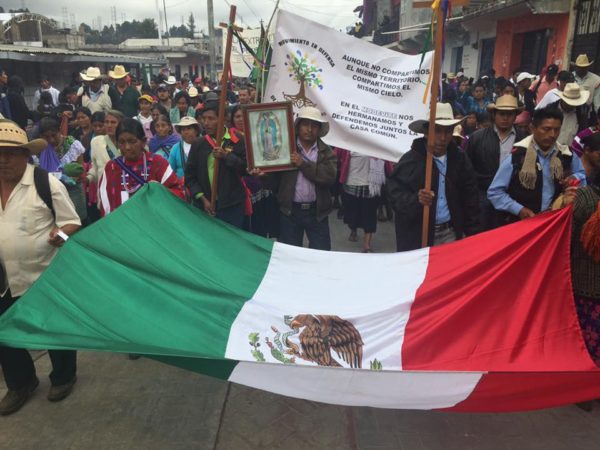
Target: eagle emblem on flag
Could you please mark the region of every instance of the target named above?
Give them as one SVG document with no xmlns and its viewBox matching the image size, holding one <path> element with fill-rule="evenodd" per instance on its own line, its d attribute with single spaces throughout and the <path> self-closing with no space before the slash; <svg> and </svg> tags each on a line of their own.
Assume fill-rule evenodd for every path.
<svg viewBox="0 0 600 450">
<path fill-rule="evenodd" d="M 342 367 L 341 363 L 333 356 L 332 352 L 352 368 L 362 368 L 363 348 L 364 343 L 358 330 L 351 322 L 334 315 L 319 315 L 302 314 L 294 316 L 284 316 L 284 323 L 292 330 L 282 333 L 276 326 L 271 326 L 271 330 L 275 333 L 271 340 L 266 336 L 265 342 L 269 348 L 272 356 L 277 360 L 285 364 L 294 364 L 299 359 L 315 363 L 321 366 Z M 250 345 L 254 348 L 253 354 L 258 361 L 264 361 L 264 356 L 259 351 L 259 333 L 250 333 Z M 292 340 L 292 336 L 297 336 L 298 344 Z"/>
</svg>

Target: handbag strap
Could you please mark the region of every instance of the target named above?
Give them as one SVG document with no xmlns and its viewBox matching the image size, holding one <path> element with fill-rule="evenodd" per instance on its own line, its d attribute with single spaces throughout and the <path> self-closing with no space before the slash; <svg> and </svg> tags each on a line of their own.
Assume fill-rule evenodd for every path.
<svg viewBox="0 0 600 450">
<path fill-rule="evenodd" d="M 146 181 L 136 173 L 129 168 L 124 162 L 122 157 L 117 157 L 115 161 L 123 171 L 124 171 L 135 180 L 139 185 L 143 185 L 147 182 Z"/>
</svg>

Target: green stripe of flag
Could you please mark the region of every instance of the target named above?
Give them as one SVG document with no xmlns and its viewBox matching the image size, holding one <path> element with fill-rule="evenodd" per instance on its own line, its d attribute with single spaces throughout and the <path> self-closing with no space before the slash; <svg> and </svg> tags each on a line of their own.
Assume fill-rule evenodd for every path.
<svg viewBox="0 0 600 450">
<path fill-rule="evenodd" d="M 173 357 L 210 358 L 220 359 L 224 356 L 231 325 L 245 302 L 253 296 L 267 269 L 273 245 L 271 241 L 222 224 L 182 201 L 174 201 L 171 193 L 159 184 L 150 183 L 123 206 L 100 221 L 72 237 L 59 253 L 51 265 L 23 298 L 0 318 L 0 344 L 24 348 L 91 349 Z"/>
</svg>

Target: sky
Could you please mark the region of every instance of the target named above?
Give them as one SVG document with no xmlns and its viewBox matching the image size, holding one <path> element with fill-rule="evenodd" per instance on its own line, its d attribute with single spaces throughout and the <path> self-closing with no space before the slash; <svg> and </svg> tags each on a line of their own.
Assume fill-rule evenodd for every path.
<svg viewBox="0 0 600 450">
<path fill-rule="evenodd" d="M 148 18 L 153 18 L 158 23 L 157 0 L 81 0 L 74 1 L 56 0 L 0 0 L 0 5 L 7 11 L 25 6 L 31 11 L 47 16 L 63 24 L 63 8 L 67 8 L 67 15 L 70 24 L 74 14 L 75 24 L 84 22 L 93 27 L 98 21 L 100 15 L 102 26 L 111 24 L 111 7 L 115 5 L 117 23 Z M 362 5 L 362 0 L 280 0 L 279 7 L 336 29 L 345 31 L 346 27 L 354 24 L 358 16 L 352 12 L 356 6 Z M 238 13 L 236 23 L 244 27 L 259 27 L 261 18 L 267 24 L 277 0 L 213 0 L 216 24 L 227 20 L 229 13 L 229 4 L 236 4 Z M 207 19 L 207 0 L 158 0 L 162 11 L 164 1 L 167 12 L 167 20 L 169 27 L 182 25 L 182 18 L 186 24 L 191 12 L 194 16 L 198 30 L 202 29 L 208 34 Z"/>
</svg>

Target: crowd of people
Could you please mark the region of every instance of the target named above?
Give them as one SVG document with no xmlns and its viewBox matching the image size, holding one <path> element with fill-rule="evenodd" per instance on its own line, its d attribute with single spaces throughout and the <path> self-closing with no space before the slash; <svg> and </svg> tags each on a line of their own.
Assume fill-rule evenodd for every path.
<svg viewBox="0 0 600 450">
<path fill-rule="evenodd" d="M 591 64 L 586 55 L 578 56 L 572 73 L 550 64 L 540 78 L 516 70 L 510 80 L 485 76 L 475 82 L 458 73 L 445 76 L 434 122 L 422 119 L 408 125 L 417 137 L 398 162 L 385 161 L 325 143 L 330 123 L 318 108 L 306 106 L 299 110 L 294 121 L 296 151 L 291 153 L 292 170 L 268 173 L 248 167 L 244 136 L 243 107 L 256 101 L 256 89 L 247 82 L 233 86 L 227 93 L 226 125 L 219 131 L 219 87 L 202 79 L 161 74 L 147 85 L 137 80 L 120 64 L 104 75 L 98 67 L 88 67 L 74 84 L 60 91 L 43 75 L 31 109 L 25 104 L 20 77 L 0 71 L 0 111 L 6 119 L 0 121 L 0 295 L 0 314 L 7 310 L 42 273 L 67 237 L 119 208 L 149 182 L 161 183 L 178 198 L 235 227 L 292 245 L 331 250 L 331 237 L 328 217 L 335 208 L 349 228 L 349 241 L 358 241 L 358 229 L 363 229 L 362 252 L 371 254 L 378 221 L 394 219 L 398 252 L 421 248 L 424 207 L 430 207 L 428 245 L 439 245 L 531 217 L 548 210 L 574 204 L 573 262 L 573 287 L 584 337 L 592 358 L 600 365 L 600 320 L 596 311 L 600 308 L 600 210 L 600 77 L 588 71 Z M 0 403 L 0 414 L 11 414 L 22 406 L 39 383 L 31 358 L 26 350 L 0 347 L 0 360 L 9 392 Z M 51 402 L 68 397 L 76 381 L 76 353 L 52 351 Z M 425 189 L 426 152 L 433 153 L 432 189 Z M 433 126 L 434 143 L 426 141 Z"/>
</svg>

